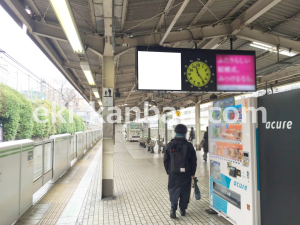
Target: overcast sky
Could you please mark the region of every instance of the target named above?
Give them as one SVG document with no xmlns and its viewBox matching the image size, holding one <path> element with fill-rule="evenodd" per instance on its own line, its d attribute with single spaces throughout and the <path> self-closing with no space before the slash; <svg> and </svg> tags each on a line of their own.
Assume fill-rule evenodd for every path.
<svg viewBox="0 0 300 225">
<path fill-rule="evenodd" d="M 4 9 L 0 5 L 0 29 L 1 33 L 0 38 L 0 48 L 2 49 L 11 56 L 16 59 L 26 67 L 38 76 L 43 78 L 52 83 L 53 79 L 60 80 L 65 79 L 64 77 L 57 69 L 52 63 L 26 34 L 24 30 L 18 26 L 12 18 L 8 15 Z M 0 52 L 0 57 L 7 59 L 6 57 L 2 56 Z"/>
</svg>

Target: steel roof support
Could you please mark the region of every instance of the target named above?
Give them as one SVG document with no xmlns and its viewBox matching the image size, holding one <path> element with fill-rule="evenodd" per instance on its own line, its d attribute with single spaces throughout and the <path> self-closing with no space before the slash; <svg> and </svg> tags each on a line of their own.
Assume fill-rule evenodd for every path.
<svg viewBox="0 0 300 225">
<path fill-rule="evenodd" d="M 244 13 L 231 23 L 232 27 L 232 30 L 231 35 L 235 35 L 242 29 L 246 26 L 251 23 L 263 14 L 280 2 L 282 1 L 280 0 L 260 0 L 255 3 L 247 10 Z"/>
<path fill-rule="evenodd" d="M 192 21 L 188 27 L 189 28 L 197 23 L 199 20 L 204 14 L 208 9 L 209 6 L 212 5 L 215 0 L 208 0 L 206 3 L 198 13 Z"/>
<path fill-rule="evenodd" d="M 27 2 L 29 6 L 33 11 L 39 19 L 40 20 L 43 22 L 45 22 L 42 15 L 35 4 L 33 0 L 27 0 Z"/>
<path fill-rule="evenodd" d="M 260 0 L 255 3 L 248 9 L 236 19 L 231 23 L 231 31 L 229 35 L 235 35 L 237 34 L 244 28 L 249 24 L 266 12 L 281 1 L 282 0 Z M 214 49 L 218 47 L 219 46 L 218 39 L 219 38 L 213 38 L 210 42 L 203 46 L 203 49 Z"/>
<path fill-rule="evenodd" d="M 282 37 L 256 30 L 246 27 L 240 31 L 236 37 L 251 41 L 255 41 L 267 44 L 276 47 L 274 46 L 280 45 L 280 49 L 281 48 L 288 50 L 291 49 L 295 51 L 300 52 L 300 46 L 299 41 L 295 41 L 287 38 Z"/>
<path fill-rule="evenodd" d="M 121 33 L 124 29 L 125 22 L 126 20 L 127 10 L 128 4 L 128 0 L 123 0 L 122 10 L 122 14 L 121 27 Z"/>
<path fill-rule="evenodd" d="M 57 67 L 65 76 L 70 83 L 80 92 L 78 93 L 83 93 L 83 91 L 77 84 L 72 74 L 68 71 L 62 66 L 63 63 L 60 56 L 57 53 L 49 42 L 45 37 L 41 37 L 37 35 L 32 32 L 33 30 L 33 21 L 31 17 L 26 13 L 25 9 L 21 3 L 17 0 L 3 0 L 5 4 L 6 4 L 19 20 L 21 20 L 23 24 L 25 24 L 28 30 L 27 33 L 30 38 L 39 46 L 48 57 Z M 86 96 L 82 96 L 85 97 L 86 100 Z"/>
<path fill-rule="evenodd" d="M 158 44 L 162 45 L 169 34 L 179 18 L 187 5 L 188 4 L 190 0 L 184 0 L 184 1 L 178 11 L 173 19 L 164 35 L 160 41 L 160 43 Z"/>
<path fill-rule="evenodd" d="M 161 16 L 159 21 L 156 27 L 155 32 L 158 32 L 163 24 L 165 19 L 167 16 L 169 12 L 169 9 L 172 7 L 175 0 L 169 0 L 164 10 L 164 12 Z"/>
<path fill-rule="evenodd" d="M 93 26 L 94 31 L 98 30 L 97 29 L 96 21 L 95 12 L 93 0 L 88 0 L 89 7 L 91 16 L 91 19 Z"/>
<path fill-rule="evenodd" d="M 232 10 L 230 10 L 232 11 L 228 13 L 224 18 L 230 17 L 236 13 L 240 8 L 246 4 L 246 2 L 250 1 L 248 0 L 244 0 L 242 1 Z"/>
<path fill-rule="evenodd" d="M 76 64 L 68 62 L 63 62 L 63 67 L 71 69 L 78 70 L 82 71 L 82 69 L 79 64 Z M 91 69 L 91 72 L 94 73 L 98 74 L 102 74 L 102 71 L 90 65 Z"/>
</svg>

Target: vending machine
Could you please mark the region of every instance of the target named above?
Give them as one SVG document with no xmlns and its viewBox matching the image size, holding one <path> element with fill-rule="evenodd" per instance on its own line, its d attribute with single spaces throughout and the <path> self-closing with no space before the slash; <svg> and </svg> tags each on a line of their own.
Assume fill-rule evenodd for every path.
<svg viewBox="0 0 300 225">
<path fill-rule="evenodd" d="M 129 123 L 127 127 L 127 140 L 132 141 L 138 141 L 142 136 L 142 123 Z"/>
<path fill-rule="evenodd" d="M 230 222 L 237 225 L 259 225 L 259 197 L 257 173 L 256 135 L 257 122 L 256 121 L 256 98 L 247 98 L 236 101 L 232 98 L 214 102 L 213 107 L 210 111 L 210 117 L 208 133 L 209 138 L 210 170 L 210 207 L 221 216 L 225 217 Z"/>
<path fill-rule="evenodd" d="M 143 125 L 143 137 L 148 138 L 149 136 L 149 122 L 144 122 Z"/>
</svg>

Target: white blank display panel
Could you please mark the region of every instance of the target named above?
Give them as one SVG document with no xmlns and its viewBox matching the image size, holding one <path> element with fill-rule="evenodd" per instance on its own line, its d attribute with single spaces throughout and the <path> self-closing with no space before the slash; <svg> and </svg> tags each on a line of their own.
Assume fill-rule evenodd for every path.
<svg viewBox="0 0 300 225">
<path fill-rule="evenodd" d="M 181 90 L 181 53 L 171 52 L 158 52 L 142 51 L 138 51 L 138 90 Z"/>
</svg>

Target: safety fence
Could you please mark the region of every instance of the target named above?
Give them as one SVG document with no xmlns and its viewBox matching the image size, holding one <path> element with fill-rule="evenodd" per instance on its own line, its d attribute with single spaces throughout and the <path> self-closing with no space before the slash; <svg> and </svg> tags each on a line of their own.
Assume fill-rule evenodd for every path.
<svg viewBox="0 0 300 225">
<path fill-rule="evenodd" d="M 0 224 L 12 224 L 31 207 L 33 199 L 33 194 L 48 182 L 54 183 L 80 158 L 93 146 L 102 138 L 102 130 L 91 130 L 93 131 L 78 132 L 73 135 L 69 134 L 54 135 L 50 136 L 50 140 L 39 142 L 34 142 L 28 139 L 0 143 L 0 207 L 1 209 Z"/>
</svg>

